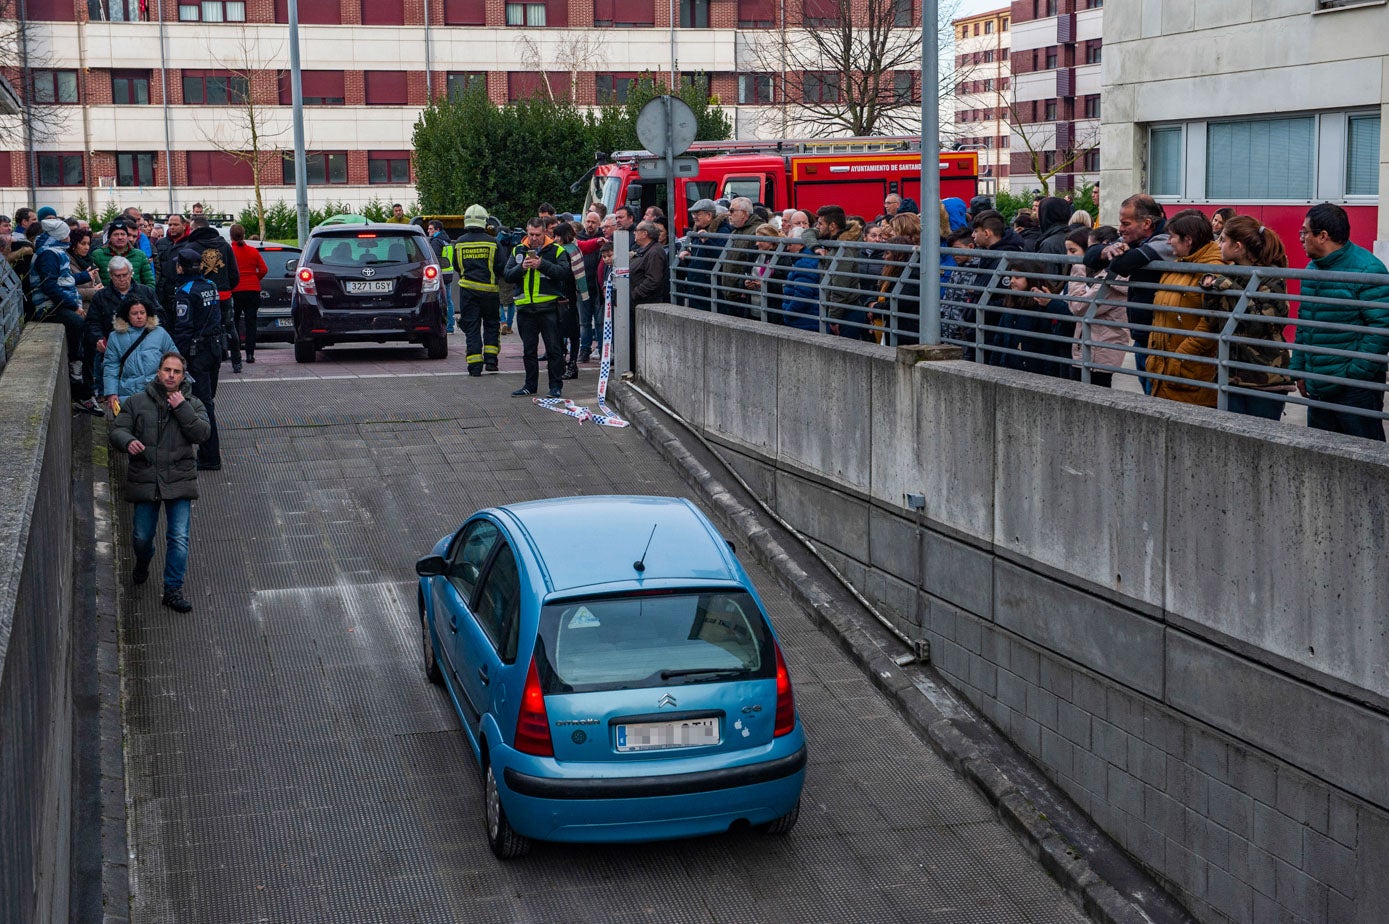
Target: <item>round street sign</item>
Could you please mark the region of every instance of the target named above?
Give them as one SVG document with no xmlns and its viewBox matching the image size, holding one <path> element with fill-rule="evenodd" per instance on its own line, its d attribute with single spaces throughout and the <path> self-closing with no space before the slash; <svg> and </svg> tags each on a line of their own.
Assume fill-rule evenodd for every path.
<svg viewBox="0 0 1389 924">
<path fill-rule="evenodd" d="M 694 113 L 687 103 L 676 97 L 656 97 L 643 106 L 636 120 L 636 131 L 639 139 L 647 151 L 659 157 L 667 156 L 667 147 L 674 147 L 669 152 L 671 156 L 678 156 L 684 153 L 695 139 L 697 131 L 697 121 Z M 666 106 L 667 98 L 670 104 L 671 125 L 667 125 Z"/>
</svg>

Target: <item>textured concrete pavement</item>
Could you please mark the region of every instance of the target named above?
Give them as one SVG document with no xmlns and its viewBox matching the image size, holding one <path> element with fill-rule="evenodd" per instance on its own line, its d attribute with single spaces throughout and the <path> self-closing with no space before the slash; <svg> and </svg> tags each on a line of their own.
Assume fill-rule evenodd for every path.
<svg viewBox="0 0 1389 924">
<path fill-rule="evenodd" d="M 787 839 L 744 835 L 625 847 L 541 845 L 524 861 L 499 864 L 485 846 L 478 774 L 447 698 L 421 676 L 412 563 L 434 540 L 479 506 L 580 492 L 688 494 L 684 484 L 635 431 L 587 426 L 509 396 L 515 376 L 461 376 L 461 343 L 455 334 L 454 355 L 439 364 L 391 346 L 345 351 L 313 366 L 275 363 L 267 347 L 243 376 L 225 375 L 218 402 L 225 468 L 200 478 L 187 591 L 196 609 L 185 617 L 159 607 L 157 582 L 129 587 L 128 506 L 119 504 L 117 526 L 131 832 L 132 920 L 143 922 L 518 921 L 1080 921 L 1082 915 L 995 818 L 991 807 L 926 746 L 874 687 L 754 563 L 749 567 L 782 637 L 812 749 L 800 824 Z M 590 371 L 569 394 L 591 404 L 596 375 Z M 515 336 L 504 339 L 503 368 L 519 368 Z"/>
</svg>

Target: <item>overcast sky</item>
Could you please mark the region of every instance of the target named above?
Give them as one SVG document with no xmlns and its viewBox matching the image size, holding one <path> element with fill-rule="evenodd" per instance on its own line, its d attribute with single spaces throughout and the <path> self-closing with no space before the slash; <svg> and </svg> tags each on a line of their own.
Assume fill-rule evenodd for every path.
<svg viewBox="0 0 1389 924">
<path fill-rule="evenodd" d="M 960 0 L 958 10 L 952 18 L 957 18 L 996 9 L 1000 9 L 1011 4 L 1006 0 Z M 939 0 L 941 8 L 948 8 L 947 4 L 953 0 Z"/>
</svg>

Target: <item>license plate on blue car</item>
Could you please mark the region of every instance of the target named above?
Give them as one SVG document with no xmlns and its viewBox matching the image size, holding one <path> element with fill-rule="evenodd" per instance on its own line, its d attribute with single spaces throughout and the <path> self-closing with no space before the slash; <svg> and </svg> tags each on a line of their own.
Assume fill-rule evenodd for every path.
<svg viewBox="0 0 1389 924">
<path fill-rule="evenodd" d="M 293 322 L 291 318 L 277 318 L 275 321 L 275 326 L 280 327 L 291 327 Z"/>
<path fill-rule="evenodd" d="M 622 724 L 616 726 L 616 750 L 621 752 L 716 745 L 720 743 L 719 719 L 714 717 L 663 722 Z"/>
</svg>

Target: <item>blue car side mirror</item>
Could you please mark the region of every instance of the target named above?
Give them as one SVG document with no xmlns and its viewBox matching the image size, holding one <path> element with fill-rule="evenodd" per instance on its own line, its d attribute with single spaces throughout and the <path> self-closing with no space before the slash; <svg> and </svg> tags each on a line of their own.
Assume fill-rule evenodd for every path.
<svg viewBox="0 0 1389 924">
<path fill-rule="evenodd" d="M 443 557 L 439 555 L 428 555 L 416 561 L 416 571 L 419 576 L 426 577 L 443 576 L 446 572 L 446 563 Z"/>
</svg>

